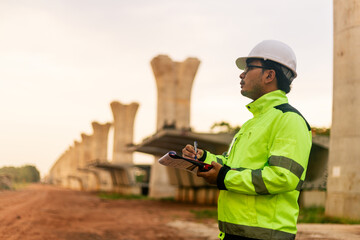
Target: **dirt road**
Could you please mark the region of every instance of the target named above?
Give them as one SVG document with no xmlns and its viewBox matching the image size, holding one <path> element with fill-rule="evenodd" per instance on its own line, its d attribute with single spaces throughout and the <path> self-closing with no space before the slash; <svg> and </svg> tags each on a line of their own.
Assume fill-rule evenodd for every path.
<svg viewBox="0 0 360 240">
<path fill-rule="evenodd" d="M 196 209 L 206 209 L 206 207 L 198 207 L 188 204 L 180 204 L 172 202 L 166 202 L 146 200 L 102 200 L 93 194 L 68 190 L 46 185 L 32 185 L 20 191 L 10 191 L 0 192 L 0 240 L 15 240 L 112 240 L 169 239 L 177 240 L 184 239 L 209 239 L 200 232 L 193 236 L 189 232 L 181 231 L 177 228 L 170 225 L 181 226 L 185 223 L 196 223 L 195 215 L 189 210 Z M 207 225 L 215 229 L 216 224 L 214 220 L 204 220 L 201 224 L 205 230 Z"/>
<path fill-rule="evenodd" d="M 163 201 L 141 200 L 102 200 L 93 194 L 68 190 L 51 186 L 38 184 L 29 186 L 25 189 L 17 191 L 6 191 L 0 192 L 0 240 L 141 240 L 159 240 L 164 239 L 178 240 L 182 239 L 191 240 L 215 240 L 218 232 L 215 219 L 197 219 L 191 210 L 197 210 L 214 209 L 214 207 L 206 207 Z M 360 226 L 328 225 L 299 225 L 299 233 L 296 240 L 315 239 L 345 239 L 349 240 L 360 239 Z"/>
</svg>

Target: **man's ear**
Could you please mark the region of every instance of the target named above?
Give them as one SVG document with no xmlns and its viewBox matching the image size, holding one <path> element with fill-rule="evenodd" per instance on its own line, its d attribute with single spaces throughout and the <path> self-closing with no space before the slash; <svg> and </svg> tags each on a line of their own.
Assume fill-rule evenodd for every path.
<svg viewBox="0 0 360 240">
<path fill-rule="evenodd" d="M 276 75 L 274 70 L 270 69 L 271 70 L 267 70 L 265 74 L 266 78 L 265 79 L 265 83 L 268 84 L 274 81 L 275 77 L 275 75 Z"/>
</svg>

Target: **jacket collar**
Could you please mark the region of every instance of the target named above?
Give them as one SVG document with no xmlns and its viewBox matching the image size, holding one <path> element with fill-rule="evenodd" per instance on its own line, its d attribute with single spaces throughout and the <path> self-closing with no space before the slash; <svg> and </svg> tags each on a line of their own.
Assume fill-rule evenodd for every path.
<svg viewBox="0 0 360 240">
<path fill-rule="evenodd" d="M 269 110 L 269 109 L 281 104 L 288 103 L 288 99 L 284 91 L 280 90 L 276 90 L 265 94 L 256 100 L 245 106 L 247 107 L 247 108 L 254 116 L 255 117 Z"/>
</svg>

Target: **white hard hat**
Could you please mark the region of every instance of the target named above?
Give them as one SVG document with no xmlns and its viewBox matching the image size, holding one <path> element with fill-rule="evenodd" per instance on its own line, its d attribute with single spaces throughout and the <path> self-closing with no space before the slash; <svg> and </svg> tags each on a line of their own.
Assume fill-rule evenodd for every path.
<svg viewBox="0 0 360 240">
<path fill-rule="evenodd" d="M 236 64 L 239 69 L 245 69 L 246 65 L 246 60 L 249 58 L 260 58 L 266 60 L 271 60 L 280 64 L 290 69 L 293 74 L 291 81 L 297 76 L 296 69 L 296 57 L 294 52 L 289 46 L 282 42 L 275 40 L 264 40 L 255 46 L 251 51 L 247 57 L 240 57 L 236 60 Z"/>
</svg>

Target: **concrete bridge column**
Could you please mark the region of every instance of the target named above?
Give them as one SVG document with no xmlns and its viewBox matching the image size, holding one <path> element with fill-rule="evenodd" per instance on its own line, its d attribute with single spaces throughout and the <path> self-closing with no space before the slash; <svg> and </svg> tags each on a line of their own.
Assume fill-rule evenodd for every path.
<svg viewBox="0 0 360 240">
<path fill-rule="evenodd" d="M 133 144 L 134 125 L 135 119 L 139 104 L 135 102 L 127 105 L 116 101 L 112 101 L 110 105 L 113 114 L 114 122 L 113 121 L 114 131 L 113 154 L 112 163 L 121 165 L 125 166 L 123 170 L 112 170 L 112 178 L 115 189 L 117 191 L 124 194 L 139 194 L 141 190 L 140 186 L 134 185 L 135 181 L 135 175 L 134 168 L 130 166 L 134 165 L 133 158 L 133 152 L 128 151 L 128 146 Z"/>
<path fill-rule="evenodd" d="M 89 170 L 88 165 L 92 162 L 93 158 L 93 152 L 92 148 L 93 144 L 93 135 L 88 135 L 84 133 L 81 133 L 81 138 L 82 138 L 80 150 L 79 163 L 79 171 L 81 171 L 81 177 L 83 181 L 83 184 L 84 190 L 90 191 L 93 190 L 98 190 L 100 186 L 99 185 L 95 175 L 90 171 Z"/>
<path fill-rule="evenodd" d="M 182 62 L 178 62 L 172 61 L 168 56 L 160 55 L 151 60 L 151 64 L 157 85 L 158 96 L 157 101 L 157 131 L 166 128 L 181 129 L 190 130 L 190 103 L 192 86 L 200 61 L 195 58 L 189 58 Z M 157 163 L 157 160 L 162 156 L 155 156 L 155 162 L 152 167 L 151 172 L 150 187 L 149 196 L 154 198 L 169 197 L 173 197 L 176 195 L 174 186 L 171 186 L 167 168 Z"/>
<path fill-rule="evenodd" d="M 83 168 L 85 167 L 91 162 L 92 158 L 92 153 L 91 149 L 92 143 L 92 137 L 93 136 L 82 133 L 81 136 L 82 140 L 81 144 L 80 161 L 80 167 Z"/>
<path fill-rule="evenodd" d="M 138 103 L 132 103 L 128 105 L 123 104 L 115 101 L 110 104 L 113 115 L 114 121 L 113 125 L 114 127 L 114 133 L 113 152 L 112 163 L 122 163 L 133 164 L 133 152 L 126 151 L 129 144 L 133 144 L 133 140 L 134 126 L 135 116 L 138 109 L 139 105 Z"/>
<path fill-rule="evenodd" d="M 92 122 L 93 133 L 92 138 L 93 138 L 91 150 L 92 150 L 92 154 L 91 155 L 93 159 L 92 160 L 92 161 L 97 160 L 95 161 L 106 162 L 107 160 L 108 135 L 111 124 L 110 123 L 102 124 L 101 124 L 97 122 Z"/>
<path fill-rule="evenodd" d="M 72 162 L 72 167 L 73 171 L 75 171 L 76 172 L 79 165 L 80 155 L 80 150 L 81 146 L 80 142 L 76 141 L 74 141 L 74 150 Z"/>
<path fill-rule="evenodd" d="M 75 148 L 74 146 L 70 146 L 67 151 L 65 164 L 64 165 L 64 176 L 66 179 L 66 187 L 68 188 L 72 188 L 72 180 L 68 177 L 73 174 L 76 168 L 75 169 L 74 162 L 76 165 L 75 158 Z"/>
<path fill-rule="evenodd" d="M 69 158 L 68 160 L 69 170 L 67 174 L 68 186 L 69 188 L 78 190 L 82 189 L 81 185 L 81 181 L 78 181 L 78 178 L 74 177 L 75 176 L 78 174 L 78 170 L 79 152 L 79 147 L 80 143 L 78 141 L 74 141 L 74 145 L 69 148 Z"/>
<path fill-rule="evenodd" d="M 91 157 L 92 155 L 92 161 L 103 162 L 107 162 L 107 153 L 108 139 L 108 135 L 111 124 L 109 123 L 101 124 L 97 122 L 92 122 L 93 133 L 92 138 L 92 152 Z M 109 172 L 99 169 L 91 168 L 92 171 L 97 182 L 97 190 L 109 191 L 112 188 L 111 179 Z"/>
<path fill-rule="evenodd" d="M 52 168 L 51 168 L 49 176 L 50 180 L 51 183 L 55 185 L 61 185 L 61 163 L 65 153 L 63 153 L 56 161 Z"/>
<path fill-rule="evenodd" d="M 73 148 L 74 147 L 70 146 L 69 147 L 66 151 L 61 161 L 61 172 L 62 186 L 68 188 L 69 188 L 70 184 L 68 179 L 67 177 L 71 172 L 71 155 Z"/>
<path fill-rule="evenodd" d="M 178 62 L 172 61 L 168 56 L 160 55 L 151 60 L 151 64 L 157 85 L 158 96 L 157 117 L 157 130 L 164 128 L 189 129 L 190 127 L 190 108 L 191 92 L 194 80 L 200 61 L 196 58 L 188 58 L 182 62 Z"/>
<path fill-rule="evenodd" d="M 329 164 L 329 169 L 327 185 L 326 214 L 330 216 L 342 217 L 354 219 L 360 219 L 360 147 L 360 75 L 360 0 L 334 0 L 334 62 L 333 91 L 333 111 L 330 143 Z"/>
</svg>

